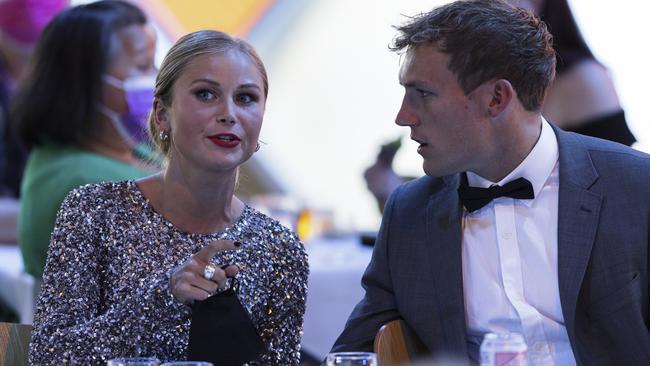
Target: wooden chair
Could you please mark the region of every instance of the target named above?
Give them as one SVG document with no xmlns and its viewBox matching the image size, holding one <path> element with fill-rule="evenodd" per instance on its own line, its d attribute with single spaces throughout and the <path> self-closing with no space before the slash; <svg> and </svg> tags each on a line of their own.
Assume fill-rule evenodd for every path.
<svg viewBox="0 0 650 366">
<path fill-rule="evenodd" d="M 400 319 L 389 322 L 381 327 L 376 336 L 374 342 L 374 351 L 378 356 L 381 366 L 409 366 L 418 359 L 426 355 L 427 351 L 426 347 L 417 336 L 403 320 Z"/>
<path fill-rule="evenodd" d="M 28 351 L 32 328 L 31 325 L 0 322 L 0 366 L 28 366 Z"/>
</svg>

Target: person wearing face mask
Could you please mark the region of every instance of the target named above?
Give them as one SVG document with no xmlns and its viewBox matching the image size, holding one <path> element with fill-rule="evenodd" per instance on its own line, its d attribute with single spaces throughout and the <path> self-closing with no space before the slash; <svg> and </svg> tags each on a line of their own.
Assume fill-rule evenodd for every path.
<svg viewBox="0 0 650 366">
<path fill-rule="evenodd" d="M 155 36 L 143 12 L 128 2 L 116 0 L 105 0 L 69 8 L 62 12 L 49 23 L 37 45 L 27 76 L 16 95 L 12 111 L 12 119 L 16 124 L 16 129 L 30 153 L 21 185 L 21 208 L 18 224 L 19 243 L 23 257 L 26 271 L 38 279 L 42 276 L 49 242 L 57 211 L 66 195 L 75 188 L 90 183 L 139 178 L 158 170 L 151 159 L 153 153 L 145 148 L 146 112 L 150 109 L 153 96 Z"/>
<path fill-rule="evenodd" d="M 300 338 L 305 305 L 308 271 L 307 257 L 303 246 L 293 232 L 245 203 L 234 194 L 239 169 L 259 148 L 259 140 L 268 92 L 268 77 L 261 59 L 248 43 L 217 31 L 198 31 L 182 37 L 170 50 L 163 62 L 157 78 L 153 111 L 148 119 L 152 141 L 166 158 L 165 170 L 141 179 L 88 185 L 72 191 L 62 204 L 52 237 L 30 345 L 30 365 L 99 365 L 114 357 L 154 356 L 164 362 L 171 360 L 219 360 L 214 364 L 229 365 L 299 366 Z M 203 344 L 214 357 L 206 359 L 196 352 L 197 344 Z"/>
</svg>

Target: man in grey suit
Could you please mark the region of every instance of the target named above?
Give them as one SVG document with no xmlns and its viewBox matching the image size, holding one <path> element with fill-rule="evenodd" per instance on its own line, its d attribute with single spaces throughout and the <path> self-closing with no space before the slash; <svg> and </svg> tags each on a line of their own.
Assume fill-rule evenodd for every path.
<svg viewBox="0 0 650 366">
<path fill-rule="evenodd" d="M 372 258 L 362 280 L 366 295 L 354 310 L 332 351 L 370 351 L 378 328 L 392 319 L 401 318 L 414 330 L 433 356 L 459 356 L 476 362 L 482 337 L 486 332 L 518 332 L 527 341 L 529 365 L 650 365 L 648 246 L 650 230 L 650 157 L 625 146 L 558 130 L 541 116 L 542 101 L 556 71 L 552 39 L 545 25 L 527 11 L 514 8 L 498 0 L 472 0 L 454 2 L 415 17 L 400 28 L 392 49 L 405 52 L 399 78 L 406 91 L 395 123 L 410 128 L 427 176 L 400 186 L 389 198 Z"/>
</svg>

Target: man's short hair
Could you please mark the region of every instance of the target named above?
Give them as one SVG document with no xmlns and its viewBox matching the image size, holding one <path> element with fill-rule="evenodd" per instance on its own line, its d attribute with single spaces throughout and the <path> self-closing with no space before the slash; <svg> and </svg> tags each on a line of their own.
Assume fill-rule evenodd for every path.
<svg viewBox="0 0 650 366">
<path fill-rule="evenodd" d="M 547 89 L 555 76 L 555 52 L 552 46 L 552 36 L 543 22 L 529 11 L 513 7 L 500 0 L 461 0 L 436 8 L 429 12 L 415 16 L 403 25 L 396 27 L 399 32 L 390 48 L 394 51 L 401 51 L 415 47 L 420 44 L 433 43 L 440 51 L 450 55 L 449 68 L 456 76 L 466 95 L 485 82 L 497 79 L 506 79 L 513 85 L 524 108 L 530 111 L 539 111 Z"/>
</svg>

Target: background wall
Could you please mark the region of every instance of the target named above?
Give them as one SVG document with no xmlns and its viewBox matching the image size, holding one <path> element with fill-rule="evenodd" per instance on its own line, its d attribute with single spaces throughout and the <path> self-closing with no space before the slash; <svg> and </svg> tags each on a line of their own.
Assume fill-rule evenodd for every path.
<svg viewBox="0 0 650 366">
<path fill-rule="evenodd" d="M 404 136 L 403 145 L 396 158 L 396 168 L 400 173 L 415 176 L 422 175 L 421 158 L 415 151 L 416 145 L 408 139 L 409 131 L 392 123 L 401 101 L 402 90 L 397 81 L 399 57 L 386 49 L 394 34 L 392 25 L 402 23 L 406 18 L 400 14 L 412 15 L 419 11 L 425 11 L 446 1 L 336 0 L 312 1 L 285 36 L 263 55 L 269 67 L 271 90 L 262 138 L 268 143 L 262 150 L 262 157 L 280 172 L 290 191 L 313 205 L 334 208 L 341 226 L 374 229 L 380 220 L 374 200 L 367 191 L 362 176 L 363 170 L 373 162 L 381 144 L 398 136 Z M 595 0 L 573 0 L 571 4 L 585 37 L 596 55 L 611 71 L 632 129 L 640 143 L 635 147 L 648 151 L 650 143 L 646 89 L 650 82 L 647 70 L 649 49 L 646 44 L 650 32 L 647 27 L 646 15 L 650 7 L 646 1 L 624 0 L 613 1 Z"/>
<path fill-rule="evenodd" d="M 265 122 L 261 137 L 266 143 L 256 157 L 256 161 L 266 167 L 297 203 L 332 211 L 341 229 L 377 229 L 380 218 L 374 199 L 366 189 L 361 172 L 374 161 L 380 145 L 399 136 L 403 136 L 403 145 L 396 158 L 395 169 L 403 175 L 418 176 L 422 174 L 421 161 L 407 129 L 396 126 L 393 121 L 402 99 L 402 90 L 397 81 L 399 57 L 386 49 L 395 33 L 392 25 L 401 24 L 406 17 L 447 2 L 442 0 L 275 0 L 261 20 L 246 37 L 256 46 L 267 66 L 270 78 L 270 91 Z M 650 3 L 637 0 L 570 0 L 573 11 L 587 41 L 598 59 L 610 69 L 630 126 L 639 141 L 634 147 L 650 153 L 650 133 L 647 89 L 650 84 L 647 67 L 650 51 L 647 45 L 650 32 L 647 19 Z M 186 0 L 185 5 L 210 10 L 214 0 Z M 161 34 L 158 53 L 159 62 L 172 43 Z M 148 3 L 155 0 L 132 0 L 146 8 Z M 73 4 L 89 0 L 72 0 Z"/>
</svg>

